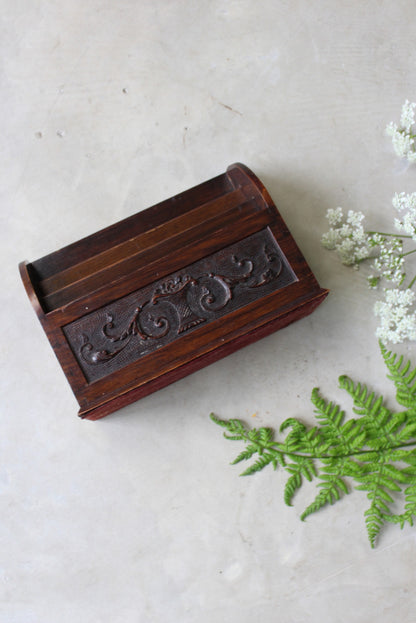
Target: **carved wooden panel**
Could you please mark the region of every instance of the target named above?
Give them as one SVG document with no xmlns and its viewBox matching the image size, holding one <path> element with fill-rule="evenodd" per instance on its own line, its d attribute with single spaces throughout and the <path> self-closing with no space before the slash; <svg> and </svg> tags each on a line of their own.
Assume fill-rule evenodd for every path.
<svg viewBox="0 0 416 623">
<path fill-rule="evenodd" d="M 222 317 L 297 280 L 270 230 L 266 228 L 183 269 L 134 292 L 63 327 L 66 338 L 88 382 L 100 379 L 180 338 L 185 334 L 195 330 L 201 325 Z"/>
</svg>

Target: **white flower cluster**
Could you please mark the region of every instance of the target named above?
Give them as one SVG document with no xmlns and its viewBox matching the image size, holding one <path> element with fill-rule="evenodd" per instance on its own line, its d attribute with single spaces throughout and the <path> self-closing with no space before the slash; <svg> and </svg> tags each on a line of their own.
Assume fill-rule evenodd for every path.
<svg viewBox="0 0 416 623">
<path fill-rule="evenodd" d="M 384 287 L 384 299 L 375 303 L 374 314 L 381 320 L 376 333 L 382 342 L 400 343 L 407 339 L 416 341 L 416 295 L 412 288 L 416 286 L 416 274 L 405 287 L 405 262 L 411 254 L 416 254 L 416 247 L 404 252 L 403 247 L 404 238 L 410 243 L 416 240 L 416 193 L 407 194 L 403 192 L 394 194 L 392 205 L 399 214 L 394 220 L 395 229 L 400 233 L 383 233 L 371 231 L 365 231 L 363 226 L 364 214 L 350 210 L 345 217 L 342 207 L 327 210 L 327 218 L 331 229 L 322 236 L 322 245 L 327 249 L 336 251 L 344 264 L 357 268 L 365 260 L 370 260 L 374 272 L 368 279 L 369 286 L 376 289 L 382 281 L 388 282 L 389 287 Z M 392 122 L 386 128 L 387 134 L 391 136 L 394 148 L 398 156 L 405 158 L 412 163 L 416 163 L 416 103 L 411 103 L 407 100 L 403 106 L 399 125 Z"/>
<path fill-rule="evenodd" d="M 415 113 L 416 103 L 410 103 L 408 100 L 403 104 L 399 127 L 396 123 L 392 122 L 387 125 L 386 130 L 387 135 L 391 137 L 394 150 L 397 155 L 401 158 L 405 158 L 412 163 L 416 162 L 416 156 L 415 141 L 416 135 L 413 128 L 415 124 Z"/>
<path fill-rule="evenodd" d="M 374 309 L 375 315 L 380 318 L 380 325 L 377 329 L 376 334 L 382 342 L 391 342 L 395 344 L 402 342 L 406 339 L 412 340 L 416 340 L 416 313 L 412 307 L 415 301 L 416 295 L 412 290 L 407 289 L 403 290 L 397 288 L 385 290 L 385 300 L 376 302 Z"/>
<path fill-rule="evenodd" d="M 396 284 L 401 285 L 405 277 L 403 269 L 405 260 L 403 256 L 403 245 L 402 240 L 396 237 L 388 237 L 380 233 L 376 233 L 371 236 L 370 245 L 377 248 L 378 254 L 373 263 L 373 269 L 379 274 L 375 277 L 371 275 L 368 280 L 370 287 L 375 287 L 380 279 L 384 278 Z"/>
<path fill-rule="evenodd" d="M 394 222 L 397 229 L 404 232 L 409 235 L 416 241 L 416 193 L 407 194 L 403 192 L 401 193 L 396 193 L 393 198 L 392 203 L 398 212 L 405 212 L 401 219 L 396 218 Z"/>
<path fill-rule="evenodd" d="M 369 257 L 370 253 L 370 238 L 364 230 L 362 223 L 365 215 L 361 212 L 349 211 L 345 218 L 342 207 L 327 210 L 327 217 L 330 227 L 329 231 L 322 236 L 321 242 L 324 248 L 331 250 L 336 250 L 343 264 L 358 268 L 360 262 Z"/>
</svg>

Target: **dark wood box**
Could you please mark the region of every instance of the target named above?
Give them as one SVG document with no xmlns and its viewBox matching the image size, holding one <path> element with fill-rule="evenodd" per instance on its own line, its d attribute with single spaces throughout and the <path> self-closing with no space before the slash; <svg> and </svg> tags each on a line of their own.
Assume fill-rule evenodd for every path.
<svg viewBox="0 0 416 623">
<path fill-rule="evenodd" d="M 264 186 L 248 168 L 241 164 L 233 164 L 225 173 L 31 263 L 20 263 L 20 273 L 28 295 L 80 405 L 79 415 L 84 418 L 98 419 L 211 363 L 247 344 L 265 336 L 310 313 L 322 302 L 328 292 L 320 287 Z"/>
</svg>

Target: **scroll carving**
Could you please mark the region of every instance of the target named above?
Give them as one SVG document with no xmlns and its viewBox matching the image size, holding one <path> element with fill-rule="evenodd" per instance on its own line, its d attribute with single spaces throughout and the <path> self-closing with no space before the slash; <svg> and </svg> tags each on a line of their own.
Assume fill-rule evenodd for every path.
<svg viewBox="0 0 416 623">
<path fill-rule="evenodd" d="M 268 286 L 273 291 L 296 279 L 269 230 L 263 230 L 187 268 L 186 272 L 173 275 L 127 297 L 126 305 L 110 305 L 97 316 L 105 319 L 99 324 L 84 317 L 77 322 L 77 330 L 81 329 L 81 341 L 75 353 L 87 376 L 93 379 L 103 376 L 178 338 L 202 324 L 213 320 L 264 295 Z M 75 331 L 70 325 L 65 331 L 71 344 Z M 100 367 L 105 368 L 102 373 L 92 371 Z M 96 311 L 89 315 L 94 318 Z"/>
</svg>

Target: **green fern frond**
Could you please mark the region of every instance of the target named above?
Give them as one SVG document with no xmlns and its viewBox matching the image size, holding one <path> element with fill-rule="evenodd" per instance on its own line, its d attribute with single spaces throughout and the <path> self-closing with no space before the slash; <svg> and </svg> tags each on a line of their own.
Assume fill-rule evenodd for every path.
<svg viewBox="0 0 416 623">
<path fill-rule="evenodd" d="M 413 517 L 416 517 L 416 483 L 411 485 L 405 489 L 405 506 L 404 504 L 405 512 L 403 515 L 403 521 L 402 528 L 405 522 L 407 522 L 413 527 Z"/>
<path fill-rule="evenodd" d="M 224 436 L 228 439 L 235 440 L 241 440 L 245 438 L 248 431 L 246 427 L 242 421 L 237 419 L 225 420 L 220 419 L 219 417 L 212 413 L 211 412 L 210 417 L 214 423 L 226 429 L 229 434 L 225 433 L 224 432 Z"/>
<path fill-rule="evenodd" d="M 228 428 L 229 422 L 229 420 L 224 420 L 220 418 L 215 414 L 214 413 L 210 413 L 210 419 L 219 426 Z"/>
<path fill-rule="evenodd" d="M 383 410 L 383 397 L 376 396 L 374 392 L 370 393 L 366 385 L 359 383 L 355 383 L 346 375 L 339 376 L 339 384 L 340 388 L 345 389 L 353 399 L 354 403 L 353 411 L 359 415 L 373 420 L 378 419 L 382 425 L 384 423 L 388 420 L 389 410 Z"/>
<path fill-rule="evenodd" d="M 416 421 L 407 424 L 398 432 L 396 436 L 398 440 L 402 443 L 404 443 L 407 441 L 414 439 L 416 436 Z"/>
<path fill-rule="evenodd" d="M 258 460 L 239 475 L 246 476 L 251 475 L 263 469 L 271 463 L 276 470 L 277 466 L 277 458 L 275 454 L 269 453 L 264 453 L 257 459 Z"/>
<path fill-rule="evenodd" d="M 321 480 L 318 484 L 321 490 L 314 500 L 303 512 L 300 517 L 303 522 L 310 514 L 311 514 L 316 512 L 326 505 L 329 504 L 333 504 L 341 498 L 342 493 L 348 494 L 348 488 L 345 482 L 338 473 L 333 474 L 323 474 L 320 476 Z"/>
<path fill-rule="evenodd" d="M 262 444 L 265 445 L 272 441 L 274 436 L 274 430 L 270 428 L 263 427 L 258 430 L 259 439 Z"/>
<path fill-rule="evenodd" d="M 410 526 L 414 526 L 414 517 L 416 517 L 416 484 L 413 484 L 405 489 L 404 493 L 405 497 L 405 504 L 404 506 L 405 512 L 401 514 L 383 514 L 383 519 L 388 522 L 396 524 L 400 524 L 400 527 L 403 528 L 407 522 Z"/>
<path fill-rule="evenodd" d="M 339 386 L 348 392 L 353 399 L 354 403 L 353 411 L 359 415 L 367 415 L 373 404 L 375 398 L 374 393 L 370 393 L 366 385 L 359 383 L 355 383 L 346 375 L 341 375 L 339 378 Z"/>
<path fill-rule="evenodd" d="M 339 384 L 353 399 L 353 411 L 357 417 L 348 418 L 339 405 L 322 397 L 317 388 L 312 391 L 311 399 L 317 424 L 308 426 L 296 418 L 287 418 L 280 426 L 280 435 L 287 435 L 281 440 L 275 440 L 272 428 L 249 429 L 241 420 L 223 420 L 212 414 L 211 419 L 224 429 L 224 436 L 229 439 L 242 441 L 247 445 L 232 463 L 237 463 L 258 457 L 241 475 L 253 475 L 270 464 L 276 469 L 279 464 L 287 471 L 288 477 L 284 489 L 284 502 L 291 506 L 294 497 L 305 481 L 317 480 L 318 494 L 301 515 L 302 520 L 326 506 L 335 503 L 350 491 L 346 479 L 352 480 L 355 490 L 365 492 L 370 504 L 364 515 L 370 545 L 374 547 L 383 524 L 413 525 L 416 514 L 416 369 L 412 369 L 410 363 L 380 345 L 382 355 L 388 370 L 388 376 L 396 386 L 398 403 L 405 407 L 405 411 L 394 411 L 385 406 L 383 397 L 370 390 L 365 384 L 355 382 L 346 375 L 339 377 Z M 400 497 L 404 498 L 402 512 L 396 512 Z"/>
<path fill-rule="evenodd" d="M 286 483 L 284 490 L 284 501 L 286 505 L 291 506 L 293 498 L 296 492 L 301 486 L 303 481 L 301 474 L 299 469 L 290 476 Z"/>
<path fill-rule="evenodd" d="M 250 459 L 258 450 L 258 448 L 254 445 L 250 445 L 245 448 L 231 463 L 233 465 L 243 461 L 246 460 Z"/>
<path fill-rule="evenodd" d="M 325 426 L 332 430 L 338 431 L 339 428 L 342 423 L 346 413 L 335 403 L 326 401 L 319 393 L 319 388 L 313 388 L 311 396 L 311 402 L 316 408 L 315 412 L 316 418 L 322 426 Z"/>
<path fill-rule="evenodd" d="M 296 492 L 301 486 L 305 477 L 310 482 L 318 474 L 313 460 L 307 457 L 295 456 L 293 458 L 294 462 L 286 466 L 287 472 L 291 474 L 286 483 L 284 490 L 284 502 L 291 507 L 293 498 Z"/>
<path fill-rule="evenodd" d="M 386 348 L 381 342 L 380 347 L 383 358 L 389 372 L 388 377 L 394 382 L 396 389 L 396 398 L 397 402 L 408 409 L 415 410 L 416 392 L 416 368 L 412 369 L 410 361 L 405 361 L 403 355 L 399 356 Z"/>
<path fill-rule="evenodd" d="M 383 523 L 384 515 L 374 503 L 364 514 L 368 537 L 370 542 L 371 547 L 374 548 L 375 546 L 376 539 L 381 529 Z"/>
<path fill-rule="evenodd" d="M 401 460 L 407 463 L 412 468 L 416 468 L 416 449 L 412 449 L 414 450 L 405 450 L 401 451 L 401 455 L 399 459 L 397 460 Z"/>
</svg>

